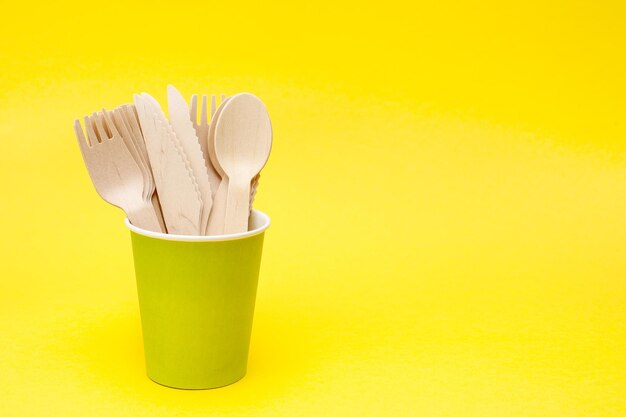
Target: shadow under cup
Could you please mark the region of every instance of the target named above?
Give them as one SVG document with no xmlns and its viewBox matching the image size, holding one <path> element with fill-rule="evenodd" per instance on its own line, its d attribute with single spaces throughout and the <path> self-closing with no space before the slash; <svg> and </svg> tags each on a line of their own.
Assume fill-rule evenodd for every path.
<svg viewBox="0 0 626 417">
<path fill-rule="evenodd" d="M 269 216 L 254 209 L 250 218 L 250 231 L 238 234 L 215 236 L 194 236 L 172 235 L 147 231 L 133 226 L 126 220 L 131 235 L 142 327 L 147 372 L 149 379 L 166 386 L 185 389 L 205 389 L 221 387 L 239 381 L 246 373 L 249 347 L 264 234 L 270 223 Z"/>
</svg>

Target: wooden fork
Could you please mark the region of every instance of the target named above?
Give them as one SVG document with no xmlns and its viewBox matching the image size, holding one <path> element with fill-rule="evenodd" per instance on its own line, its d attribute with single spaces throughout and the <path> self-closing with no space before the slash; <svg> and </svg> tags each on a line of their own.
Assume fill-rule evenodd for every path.
<svg viewBox="0 0 626 417">
<path fill-rule="evenodd" d="M 164 221 L 158 196 L 156 192 L 156 187 L 147 151 L 144 137 L 140 127 L 137 112 L 134 104 L 126 104 L 116 108 L 109 113 L 103 112 L 111 117 L 111 123 L 114 123 L 134 158 L 142 170 L 144 177 L 144 197 L 150 199 L 154 208 L 160 223 L 162 230 L 167 231 L 166 226 Z"/>
<path fill-rule="evenodd" d="M 143 229 L 159 232 L 163 232 L 158 218 L 151 201 L 145 195 L 145 174 L 132 155 L 117 129 L 104 112 L 98 112 L 84 118 L 85 129 L 88 135 L 86 139 L 79 121 L 75 121 L 74 128 L 82 155 L 92 181 L 99 195 L 107 202 L 123 210 L 132 224 Z"/>
<path fill-rule="evenodd" d="M 201 146 L 205 162 L 206 162 L 209 180 L 212 196 L 213 199 L 222 179 L 220 175 L 216 170 L 212 164 L 209 155 L 208 147 L 209 120 L 207 101 L 207 96 L 203 94 L 200 115 L 200 119 L 198 122 L 198 96 L 194 94 L 191 99 L 190 106 L 190 118 Z M 211 95 L 211 119 L 212 119 L 216 109 L 216 95 Z M 222 102 L 226 99 L 222 94 Z"/>
</svg>

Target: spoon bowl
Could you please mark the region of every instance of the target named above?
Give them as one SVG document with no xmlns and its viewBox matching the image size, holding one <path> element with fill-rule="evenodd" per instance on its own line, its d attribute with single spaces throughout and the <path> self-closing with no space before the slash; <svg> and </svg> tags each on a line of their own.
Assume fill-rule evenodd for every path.
<svg viewBox="0 0 626 417">
<path fill-rule="evenodd" d="M 267 161 L 270 153 L 272 141 L 272 131 L 270 119 L 266 108 L 262 101 L 254 95 L 247 93 L 241 93 L 230 98 L 222 110 L 217 121 L 214 146 L 216 159 L 221 169 L 230 179 L 246 176 L 248 182 L 263 168 Z"/>
</svg>

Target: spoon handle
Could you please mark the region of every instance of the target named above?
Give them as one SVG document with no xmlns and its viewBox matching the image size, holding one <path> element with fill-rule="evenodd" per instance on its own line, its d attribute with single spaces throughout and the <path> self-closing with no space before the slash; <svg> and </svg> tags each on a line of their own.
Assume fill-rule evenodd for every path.
<svg viewBox="0 0 626 417">
<path fill-rule="evenodd" d="M 209 235 L 219 235 L 224 234 L 224 228 L 226 208 L 228 188 L 228 177 L 224 176 L 221 181 L 213 198 L 213 204 L 208 223 L 206 234 Z"/>
<path fill-rule="evenodd" d="M 228 193 L 226 203 L 226 213 L 224 231 L 225 234 L 240 233 L 248 231 L 248 220 L 250 212 L 250 180 L 242 180 L 238 178 L 229 179 L 228 188 Z"/>
</svg>

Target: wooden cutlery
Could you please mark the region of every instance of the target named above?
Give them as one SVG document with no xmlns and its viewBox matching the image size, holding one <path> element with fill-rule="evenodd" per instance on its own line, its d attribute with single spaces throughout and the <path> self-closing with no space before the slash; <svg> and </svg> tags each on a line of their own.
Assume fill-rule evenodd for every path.
<svg viewBox="0 0 626 417">
<path fill-rule="evenodd" d="M 209 216 L 211 210 L 212 200 L 211 190 L 207 170 L 207 164 L 204 158 L 196 132 L 190 119 L 190 111 L 182 95 L 170 84 L 167 88 L 168 96 L 168 107 L 171 126 L 182 147 L 184 153 L 187 157 L 200 192 L 202 203 L 202 212 L 199 231 L 203 234 L 207 227 Z"/>
<path fill-rule="evenodd" d="M 75 130 L 83 157 L 94 186 L 104 200 L 124 210 L 131 223 L 141 228 L 164 233 L 188 235 L 213 235 L 239 233 L 248 231 L 248 220 L 258 185 L 260 171 L 268 159 L 272 141 L 272 128 L 266 108 L 256 96 L 245 93 L 226 98 L 223 94 L 218 108 L 215 95 L 211 96 L 210 114 L 207 96 L 203 95 L 198 119 L 198 95 L 193 95 L 189 107 L 179 92 L 171 84 L 167 89 L 169 121 L 165 116 L 158 102 L 146 93 L 134 96 L 134 104 L 122 105 L 110 111 L 98 112 L 84 118 L 86 138 L 79 121 L 75 121 Z"/>
<path fill-rule="evenodd" d="M 151 199 L 154 190 L 146 179 L 146 167 L 139 165 L 115 126 L 105 112 L 100 112 L 84 118 L 85 129 L 87 133 L 87 140 L 77 119 L 74 126 L 80 149 L 91 179 L 99 195 L 107 202 L 124 210 L 130 221 L 139 227 L 156 232 L 166 232 L 162 228 Z"/>
<path fill-rule="evenodd" d="M 212 194 L 213 198 L 221 181 L 221 176 L 215 169 L 210 160 L 209 152 L 208 148 L 209 120 L 207 101 L 207 95 L 202 95 L 202 103 L 200 113 L 200 121 L 198 121 L 198 115 L 197 104 L 198 96 L 193 94 L 190 104 L 190 119 L 196 131 L 197 138 L 200 144 L 207 167 L 207 171 Z M 216 109 L 216 95 L 211 95 L 211 109 L 210 118 L 213 119 Z"/>
<path fill-rule="evenodd" d="M 165 232 L 167 230 L 163 218 L 157 193 L 155 191 L 156 188 L 142 132 L 140 128 L 136 110 L 134 105 L 123 105 L 110 112 L 111 123 L 115 125 L 118 132 L 122 137 L 133 157 L 142 170 L 144 182 L 145 197 L 151 200 L 153 206 L 160 224 L 161 230 Z"/>
<path fill-rule="evenodd" d="M 269 157 L 272 143 L 272 126 L 265 106 L 256 96 L 243 92 L 228 99 L 217 119 L 213 142 L 215 157 L 215 163 L 228 178 L 228 192 L 224 230 L 225 234 L 244 232 L 248 230 L 248 224 L 251 181 L 261 170 L 265 165 Z"/>
<path fill-rule="evenodd" d="M 194 235 L 201 235 L 202 197 L 192 168 L 187 158 L 182 145 L 162 112 L 157 102 L 146 93 L 135 97 L 135 103 L 144 136 L 147 151 L 152 168 L 157 190 L 160 198 L 163 215 L 168 232 L 173 234 Z"/>
</svg>

